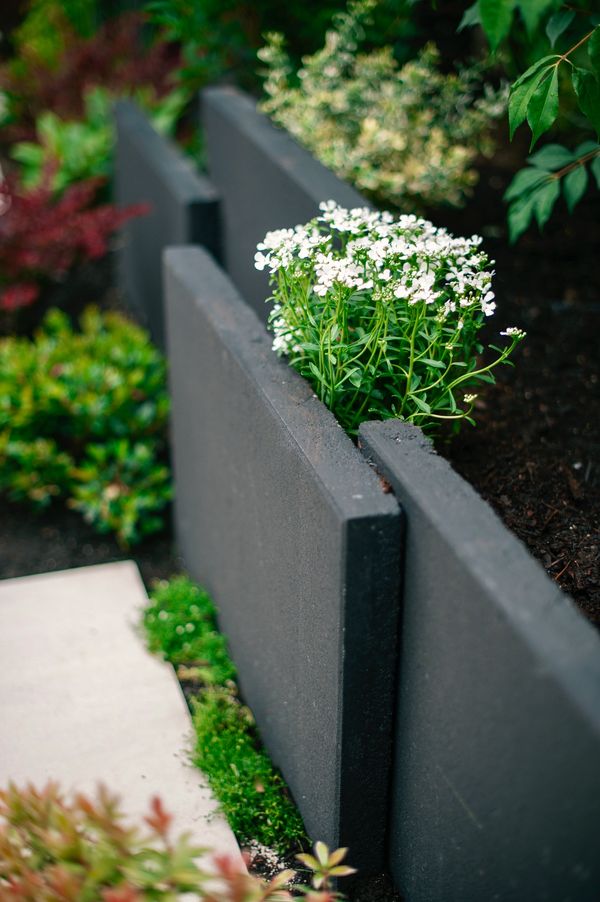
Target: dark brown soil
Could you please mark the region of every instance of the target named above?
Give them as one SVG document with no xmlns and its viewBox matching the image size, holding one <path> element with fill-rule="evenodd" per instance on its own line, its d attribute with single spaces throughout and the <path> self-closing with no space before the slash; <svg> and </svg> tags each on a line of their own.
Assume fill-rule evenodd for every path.
<svg viewBox="0 0 600 902">
<path fill-rule="evenodd" d="M 128 550 L 121 549 L 112 537 L 99 535 L 76 513 L 57 506 L 39 513 L 25 505 L 10 502 L 0 496 L 0 578 L 7 578 L 129 559 L 135 560 L 139 567 L 146 586 L 150 587 L 154 579 L 166 579 L 183 570 L 183 564 L 177 554 L 172 537 L 169 531 L 148 538 L 138 546 Z"/>
<path fill-rule="evenodd" d="M 459 437 L 439 449 L 492 506 L 565 592 L 569 593 L 588 618 L 600 627 L 600 282 L 598 262 L 600 247 L 600 203 L 597 191 L 578 207 L 573 217 L 561 208 L 541 236 L 534 229 L 511 248 L 506 239 L 501 194 L 510 177 L 500 169 L 484 171 L 476 200 L 466 211 L 446 217 L 448 226 L 462 234 L 482 233 L 485 248 L 496 263 L 496 291 L 498 306 L 489 338 L 508 325 L 523 327 L 529 335 L 516 351 L 514 368 L 496 369 L 498 384 L 479 390 L 476 429 L 465 426 Z"/>
</svg>

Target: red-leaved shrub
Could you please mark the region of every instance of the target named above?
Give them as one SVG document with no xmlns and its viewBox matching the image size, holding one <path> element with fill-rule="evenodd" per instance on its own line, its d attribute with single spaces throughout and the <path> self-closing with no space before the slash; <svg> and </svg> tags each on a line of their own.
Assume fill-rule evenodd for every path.
<svg viewBox="0 0 600 902">
<path fill-rule="evenodd" d="M 77 263 L 103 256 L 107 251 L 110 236 L 128 219 L 148 211 L 147 205 L 140 204 L 121 209 L 109 204 L 93 206 L 101 180 L 89 179 L 70 186 L 60 197 L 56 197 L 48 186 L 24 192 L 15 181 L 6 179 L 0 185 L 0 311 L 11 311 L 31 304 L 36 300 L 44 283 L 60 279 Z"/>
<path fill-rule="evenodd" d="M 86 38 L 77 34 L 66 21 L 63 26 L 68 50 L 61 57 L 59 66 L 53 67 L 37 55 L 34 48 L 20 47 L 18 65 L 9 62 L 0 67 L 0 88 L 10 94 L 12 111 L 16 121 L 4 128 L 3 141 L 8 144 L 21 140 L 35 140 L 35 120 L 40 113 L 50 110 L 65 119 L 81 119 L 85 113 L 85 93 L 90 87 L 99 86 L 117 95 L 141 86 L 151 86 L 158 98 L 170 93 L 174 86 L 172 73 L 179 66 L 179 50 L 173 45 L 159 39 L 148 46 L 144 43 L 142 32 L 145 17 L 143 13 L 129 12 L 108 20 L 92 37 Z"/>
</svg>

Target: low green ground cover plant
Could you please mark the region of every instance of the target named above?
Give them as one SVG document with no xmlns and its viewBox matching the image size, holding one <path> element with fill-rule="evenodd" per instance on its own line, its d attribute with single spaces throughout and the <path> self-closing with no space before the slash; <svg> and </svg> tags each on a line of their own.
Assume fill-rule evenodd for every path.
<svg viewBox="0 0 600 902">
<path fill-rule="evenodd" d="M 463 419 L 473 423 L 474 390 L 480 382 L 494 382 L 493 368 L 506 362 L 526 333 L 512 326 L 499 333 L 508 339 L 504 347 L 490 346 L 496 356 L 488 363 L 480 359 L 484 349 L 477 335 L 495 308 L 491 264 L 486 254 L 479 250 L 480 237 L 458 238 L 411 214 L 398 217 L 364 208 L 347 210 L 330 201 L 321 204 L 321 215 L 302 226 L 270 232 L 258 246 L 255 266 L 270 271 L 274 305 L 268 323 L 274 334 L 273 348 L 312 384 L 316 393 L 351 435 L 363 420 L 396 418 L 415 423 L 430 433 L 443 421 L 452 421 L 457 428 Z"/>
<path fill-rule="evenodd" d="M 306 845 L 306 834 L 299 814 L 288 793 L 282 777 L 275 769 L 261 746 L 252 713 L 239 699 L 235 679 L 235 666 L 227 654 L 226 639 L 217 631 L 215 607 L 206 593 L 185 576 L 158 584 L 151 593 L 150 602 L 142 617 L 149 649 L 174 664 L 182 683 L 197 689 L 192 704 L 194 725 L 196 736 L 193 761 L 205 774 L 232 828 L 242 844 L 253 839 L 283 853 Z"/>
<path fill-rule="evenodd" d="M 187 833 L 175 838 L 171 835 L 172 818 L 158 797 L 153 797 L 142 827 L 125 822 L 118 798 L 101 785 L 94 798 L 80 793 L 69 797 L 53 782 L 40 789 L 31 786 L 21 789 L 11 784 L 6 790 L 0 790 L 0 902 L 133 902 L 174 902 L 179 899 L 217 902 L 291 902 L 293 896 L 286 888 L 294 876 L 294 870 L 283 871 L 267 884 L 246 872 L 237 861 L 227 856 L 215 855 L 212 867 L 198 860 L 207 849 L 193 846 Z M 330 888 L 334 879 L 355 872 L 342 863 L 347 850 L 341 849 L 332 852 L 322 843 L 317 843 L 313 855 L 298 856 L 312 875 L 312 887 L 305 893 L 308 902 L 332 902 L 342 897 Z"/>
<path fill-rule="evenodd" d="M 365 26 L 378 0 L 357 0 L 349 3 L 347 12 L 337 15 L 321 50 L 305 58 L 298 72 L 285 51 L 283 36 L 271 32 L 258 56 L 267 66 L 262 109 L 334 172 L 377 201 L 398 206 L 405 212 L 422 212 L 427 207 L 444 204 L 462 206 L 478 176 L 473 164 L 479 154 L 491 155 L 495 146 L 490 134 L 494 122 L 506 109 L 506 91 L 484 86 L 482 65 L 465 66 L 453 72 L 443 71 L 436 46 L 428 44 L 402 66 L 397 63 L 392 46 L 360 51 Z"/>
<path fill-rule="evenodd" d="M 60 497 L 78 511 L 101 532 L 113 532 L 123 545 L 132 544 L 163 526 L 163 512 L 172 495 L 169 467 L 166 463 L 166 422 L 169 408 L 164 359 L 143 330 L 116 313 L 103 314 L 91 308 L 82 316 L 79 332 L 73 329 L 65 313 L 51 310 L 33 339 L 9 337 L 0 341 L 0 487 L 10 498 L 44 507 Z"/>
</svg>

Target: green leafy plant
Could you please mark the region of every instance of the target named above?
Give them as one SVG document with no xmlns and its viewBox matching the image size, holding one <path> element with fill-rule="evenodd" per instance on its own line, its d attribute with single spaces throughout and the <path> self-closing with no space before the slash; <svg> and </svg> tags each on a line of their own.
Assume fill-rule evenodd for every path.
<svg viewBox="0 0 600 902">
<path fill-rule="evenodd" d="M 267 66 L 262 109 L 319 158 L 328 167 L 374 199 L 401 207 L 404 212 L 422 212 L 425 207 L 446 204 L 461 206 L 478 177 L 473 165 L 479 154 L 490 155 L 495 147 L 490 135 L 493 121 L 505 111 L 506 93 L 482 85 L 483 71 L 481 66 L 464 67 L 455 72 L 442 72 L 438 50 L 430 43 L 420 50 L 414 59 L 399 67 L 391 46 L 359 53 L 365 27 L 377 0 L 351 0 L 347 12 L 337 15 L 320 51 L 303 59 L 303 67 L 296 73 L 279 34 L 267 34 L 267 43 L 258 56 Z"/>
<path fill-rule="evenodd" d="M 204 685 L 224 685 L 235 679 L 236 669 L 227 652 L 227 640 L 217 629 L 215 608 L 208 594 L 197 586 L 186 575 L 156 584 L 150 595 L 150 603 L 144 612 L 143 623 L 150 651 L 161 655 L 176 667 L 180 667 L 180 676 L 187 680 L 199 681 Z"/>
<path fill-rule="evenodd" d="M 509 338 L 504 349 L 491 345 L 496 357 L 487 364 L 479 359 L 483 349 L 477 337 L 485 319 L 495 311 L 488 257 L 477 249 L 481 238 L 459 239 L 412 215 L 394 220 L 393 215 L 360 208 L 348 211 L 331 201 L 321 204 L 322 214 L 303 226 L 268 233 L 254 258 L 258 269 L 270 269 L 274 306 L 268 323 L 275 335 L 273 349 L 288 356 L 290 364 L 309 380 L 320 399 L 332 410 L 343 427 L 352 435 L 365 418 L 397 418 L 416 423 L 429 432 L 442 420 L 473 422 L 474 389 L 480 382 L 494 382 L 492 369 L 506 361 L 525 333 L 513 326 L 501 333 Z"/>
<path fill-rule="evenodd" d="M 192 702 L 196 738 L 194 761 L 206 775 L 213 791 L 233 829 L 242 843 L 253 839 L 283 852 L 304 846 L 306 837 L 301 818 L 288 793 L 283 780 L 262 748 L 251 712 L 239 699 L 235 682 L 236 669 L 228 654 L 226 639 L 217 630 L 215 608 L 207 593 L 183 576 L 155 585 L 142 619 L 149 649 L 173 663 L 182 684 L 195 692 Z"/>
<path fill-rule="evenodd" d="M 280 852 L 300 847 L 307 841 L 302 821 L 281 776 L 274 768 L 267 754 L 259 745 L 255 723 L 251 711 L 241 703 L 235 691 L 231 688 L 209 687 L 200 692 L 193 705 L 193 720 L 196 736 L 193 761 L 206 775 L 228 821 L 242 844 L 253 839 Z"/>
<path fill-rule="evenodd" d="M 64 120 L 51 111 L 44 112 L 36 122 L 37 141 L 33 142 L 19 142 L 11 148 L 11 157 L 21 164 L 21 182 L 26 189 L 36 188 L 45 182 L 47 175 L 51 171 L 50 183 L 54 191 L 61 193 L 70 184 L 88 178 L 107 178 L 112 174 L 113 151 L 115 140 L 112 109 L 115 98 L 109 91 L 96 86 L 85 94 L 85 117 L 81 120 Z M 171 134 L 187 102 L 187 95 L 181 90 L 174 91 L 159 100 L 148 87 L 131 91 L 129 95 L 148 111 L 154 127 L 162 134 Z"/>
<path fill-rule="evenodd" d="M 533 56 L 531 63 L 511 85 L 508 111 L 511 140 L 518 127 L 526 121 L 531 131 L 531 151 L 542 135 L 552 128 L 566 130 L 573 136 L 581 136 L 574 150 L 556 143 L 548 144 L 526 161 L 526 168 L 517 173 L 506 193 L 510 237 L 513 242 L 536 220 L 540 230 L 549 219 L 562 190 L 567 209 L 571 212 L 585 193 L 591 172 L 600 188 L 600 115 L 600 16 L 592 3 L 584 1 L 576 6 L 556 0 L 480 0 L 468 10 L 462 25 L 481 24 L 493 50 L 502 47 L 504 55 L 514 67 L 512 36 L 517 31 L 522 41 L 522 24 Z"/>
<path fill-rule="evenodd" d="M 166 454 L 165 428 L 169 405 L 166 389 L 165 362 L 143 331 L 117 314 L 101 314 L 92 308 L 82 316 L 80 332 L 73 330 L 65 314 L 51 310 L 34 339 L 8 338 L 0 341 L 0 487 L 12 497 L 46 507 L 54 498 L 67 498 L 100 532 L 112 531 L 125 546 L 162 527 L 162 512 L 171 497 L 170 473 L 164 461 Z"/>
<path fill-rule="evenodd" d="M 81 512 L 86 520 L 102 533 L 114 532 L 124 546 L 138 543 L 144 536 L 160 530 L 163 525 L 162 510 L 172 498 L 172 489 L 169 468 L 160 461 L 160 454 L 154 442 L 144 441 L 132 442 L 126 439 L 118 439 L 102 444 L 87 444 L 82 462 L 71 470 L 72 481 L 71 496 L 68 500 L 68 506 Z"/>
<path fill-rule="evenodd" d="M 238 862 L 228 856 L 216 855 L 212 868 L 200 864 L 198 858 L 206 849 L 193 846 L 187 833 L 174 839 L 170 836 L 172 819 L 158 797 L 153 798 L 143 828 L 125 823 L 118 798 L 100 786 L 95 799 L 76 793 L 69 799 L 56 784 L 49 783 L 43 789 L 10 787 L 0 791 L 0 902 L 146 902 L 184 898 L 201 902 L 292 902 L 292 896 L 286 887 L 294 876 L 294 871 L 285 870 L 268 883 L 247 873 Z M 329 877 L 354 871 L 340 864 L 347 850 L 337 850 L 330 855 L 324 844 L 316 844 L 314 862 L 304 862 L 315 874 L 313 886 L 307 893 L 308 902 L 332 902 L 340 897 L 328 889 Z"/>
</svg>

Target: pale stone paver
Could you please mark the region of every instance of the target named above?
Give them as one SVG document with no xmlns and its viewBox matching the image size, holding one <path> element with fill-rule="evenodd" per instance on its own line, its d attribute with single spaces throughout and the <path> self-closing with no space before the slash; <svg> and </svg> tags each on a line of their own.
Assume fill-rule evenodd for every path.
<svg viewBox="0 0 600 902">
<path fill-rule="evenodd" d="M 192 728 L 187 707 L 171 667 L 148 654 L 135 628 L 147 596 L 136 565 L 130 561 L 0 581 L 0 787 L 9 783 L 42 785 L 52 777 L 65 788 L 92 791 L 100 780 L 121 796 L 125 812 L 133 817 L 147 812 L 148 801 L 154 793 L 160 795 L 167 809 L 175 815 L 174 832 L 192 831 L 195 843 L 240 856 L 237 843 L 225 819 L 215 812 L 216 804 L 201 773 L 188 763 Z"/>
</svg>

